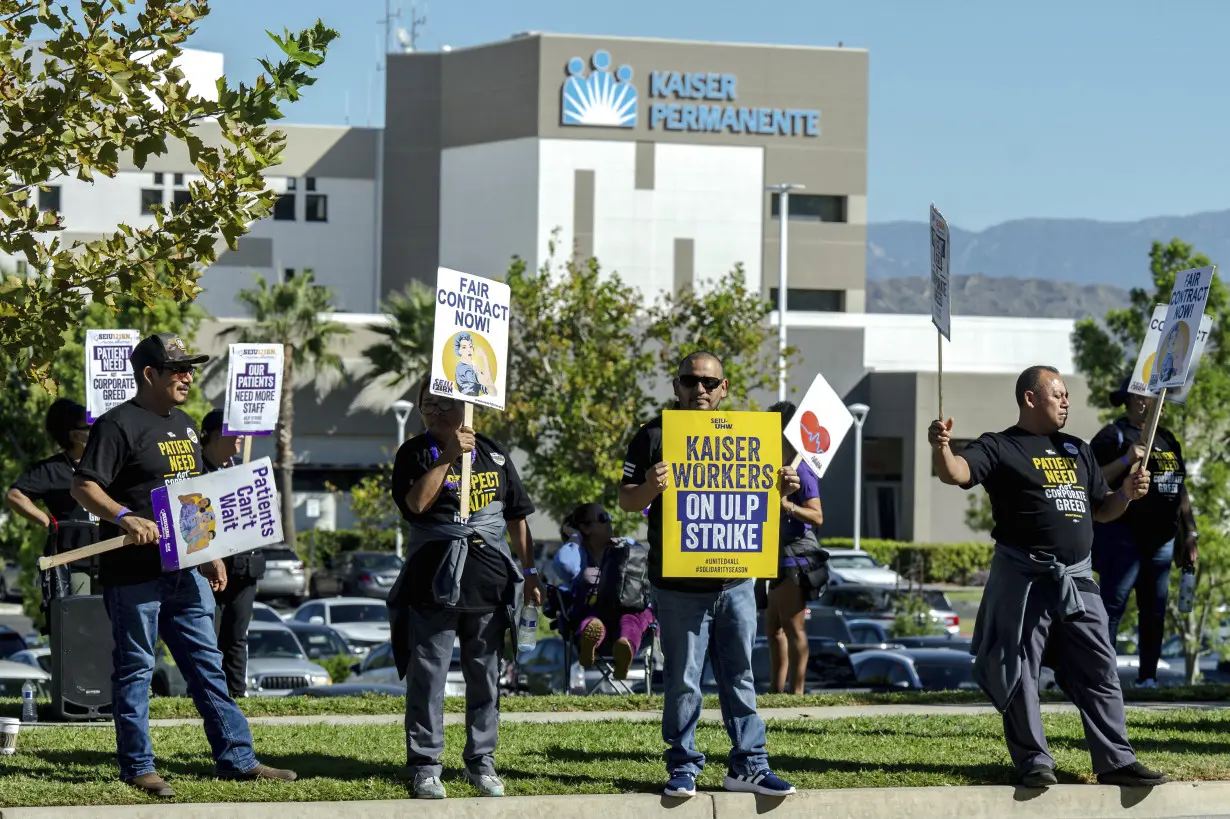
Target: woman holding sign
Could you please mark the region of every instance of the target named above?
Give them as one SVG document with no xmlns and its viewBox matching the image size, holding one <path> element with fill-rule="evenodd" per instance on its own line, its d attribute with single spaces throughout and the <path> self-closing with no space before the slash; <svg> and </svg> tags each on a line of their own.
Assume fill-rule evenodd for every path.
<svg viewBox="0 0 1230 819">
<path fill-rule="evenodd" d="M 455 641 L 460 643 L 460 663 L 465 682 L 467 743 L 463 754 L 467 779 L 484 796 L 503 796 L 504 786 L 493 766 L 498 733 L 499 660 L 505 646 L 505 633 L 513 626 L 522 571 L 513 558 L 507 540 L 517 549 L 524 570 L 526 602 L 542 604 L 526 518 L 535 511 L 510 458 L 502 446 L 464 426 L 464 402 L 430 394 L 425 381 L 418 393 L 418 407 L 427 431 L 405 442 L 397 453 L 392 481 L 393 498 L 409 526 L 406 563 L 388 598 L 392 647 L 399 672 L 407 679 L 406 715 L 407 763 L 415 798 L 441 799 L 447 795 L 440 779 L 444 741 L 443 698 Z M 461 521 L 460 477 L 464 458 L 471 459 L 470 517 Z"/>
<path fill-rule="evenodd" d="M 827 584 L 828 576 L 827 564 L 828 554 L 821 547 L 815 531 L 824 523 L 817 476 L 805 462 L 796 469 L 802 485 L 790 495 L 783 495 L 781 503 L 779 574 L 768 583 L 768 599 L 765 614 L 765 630 L 770 654 L 771 674 L 771 693 L 785 693 L 788 676 L 793 694 L 803 695 L 809 652 L 805 623 L 807 601 L 818 599 Z M 781 413 L 783 429 L 795 417 L 797 406 L 785 400 L 770 407 L 768 411 Z M 783 436 L 783 461 L 791 462 L 797 453 Z"/>
<path fill-rule="evenodd" d="M 1198 556 L 1196 524 L 1185 483 L 1185 465 L 1180 443 L 1171 431 L 1159 425 L 1146 469 L 1153 477 L 1147 496 L 1130 505 L 1122 517 L 1107 523 L 1094 523 L 1093 565 L 1100 577 L 1101 595 L 1107 611 L 1109 635 L 1113 645 L 1130 595 L 1135 588 L 1139 617 L 1139 666 L 1136 687 L 1155 688 L 1176 538 L 1181 527 L 1184 534 L 1179 560 L 1181 566 L 1194 567 Z M 1118 488 L 1129 471 L 1145 460 L 1145 432 L 1156 399 L 1129 393 L 1130 378 L 1109 396 L 1113 406 L 1123 406 L 1126 414 L 1102 429 L 1091 441 L 1092 450 L 1112 490 Z"/>
</svg>

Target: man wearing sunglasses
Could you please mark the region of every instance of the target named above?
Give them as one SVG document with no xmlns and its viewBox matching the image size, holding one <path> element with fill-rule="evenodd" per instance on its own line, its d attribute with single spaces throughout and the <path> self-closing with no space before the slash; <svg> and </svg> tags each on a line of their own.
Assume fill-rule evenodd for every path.
<svg viewBox="0 0 1230 819">
<path fill-rule="evenodd" d="M 160 797 L 175 796 L 168 784 L 156 773 L 149 729 L 149 696 L 157 640 L 160 635 L 183 675 L 202 720 L 220 778 L 293 780 L 296 774 L 263 766 L 256 760 L 246 719 L 228 692 L 214 629 L 214 591 L 226 588 L 226 573 L 221 561 L 163 574 L 151 496 L 152 490 L 197 476 L 205 470 L 196 425 L 180 407 L 187 401 L 197 366 L 208 361 L 208 356 L 191 354 L 175 333 L 161 333 L 140 341 L 129 358 L 137 385 L 137 396 L 104 414 L 95 424 L 73 481 L 72 494 L 85 509 L 99 517 L 102 539 L 126 535 L 131 544 L 100 555 L 100 578 L 113 637 L 113 708 L 121 779 L 148 794 Z"/>
<path fill-rule="evenodd" d="M 683 798 L 696 795 L 696 780 L 704 766 L 705 756 L 696 749 L 695 733 L 701 712 L 701 678 L 707 654 L 720 692 L 723 719 L 732 743 L 730 767 L 724 782 L 726 790 L 780 796 L 795 793 L 794 786 L 772 773 L 767 756 L 765 724 L 757 713 L 751 655 L 758 618 L 753 579 L 684 579 L 663 577 L 661 496 L 670 482 L 670 466 L 663 459 L 661 415 L 640 429 L 629 445 L 620 492 L 620 508 L 629 513 L 648 508 L 649 576 L 655 591 L 664 663 L 665 699 L 662 732 L 665 744 L 668 779 L 664 795 Z M 673 385 L 679 410 L 717 411 L 728 387 L 719 357 L 704 351 L 690 354 L 681 361 Z M 800 487 L 798 475 L 788 466 L 781 467 L 782 494 L 790 494 Z"/>
</svg>

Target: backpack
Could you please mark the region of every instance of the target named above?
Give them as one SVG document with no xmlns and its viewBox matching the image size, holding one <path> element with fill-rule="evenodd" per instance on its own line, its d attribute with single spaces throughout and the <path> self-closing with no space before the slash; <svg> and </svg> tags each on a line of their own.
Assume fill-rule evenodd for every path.
<svg viewBox="0 0 1230 819">
<path fill-rule="evenodd" d="M 600 569 L 600 577 L 596 593 L 598 606 L 605 610 L 640 612 L 648 607 L 649 599 L 648 562 L 649 552 L 643 545 L 630 540 L 625 540 L 619 543 L 610 545 L 603 557 Z"/>
</svg>

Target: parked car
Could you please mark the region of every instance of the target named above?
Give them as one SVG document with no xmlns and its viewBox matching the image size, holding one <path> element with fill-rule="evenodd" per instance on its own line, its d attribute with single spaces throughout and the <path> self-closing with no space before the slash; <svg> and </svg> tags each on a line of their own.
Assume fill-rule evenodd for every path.
<svg viewBox="0 0 1230 819">
<path fill-rule="evenodd" d="M 388 642 L 372 650 L 364 660 L 351 667 L 351 676 L 346 682 L 354 684 L 378 684 L 392 686 L 400 686 L 400 693 L 406 693 L 407 681 L 399 678 L 391 646 Z M 460 649 L 459 644 L 455 642 L 444 691 L 444 696 L 465 696 L 465 683 L 461 668 Z"/>
<path fill-rule="evenodd" d="M 20 651 L 24 651 L 29 647 L 26 641 L 18 631 L 6 626 L 0 626 L 0 659 L 7 658 Z"/>
<path fill-rule="evenodd" d="M 851 584 L 894 587 L 906 585 L 906 580 L 895 571 L 879 563 L 868 553 L 862 550 L 850 549 L 826 549 L 829 555 L 828 565 L 831 585 Z"/>
<path fill-rule="evenodd" d="M 404 564 L 403 559 L 392 554 L 380 552 L 356 552 L 345 552 L 326 561 L 324 569 L 313 572 L 310 583 L 311 598 L 338 596 L 364 597 L 386 599 Z"/>
<path fill-rule="evenodd" d="M 28 680 L 32 681 L 35 685 L 37 698 L 48 698 L 51 694 L 51 674 L 39 668 L 35 668 L 28 665 L 7 660 L 0 660 L 0 697 L 11 698 L 20 698 L 22 685 Z"/>
<path fill-rule="evenodd" d="M 353 652 L 361 656 L 375 647 L 388 642 L 390 637 L 387 606 L 383 603 L 366 598 L 337 597 L 307 602 L 294 613 L 292 619 L 305 623 L 330 626 L 340 633 L 352 647 Z"/>
<path fill-rule="evenodd" d="M 291 620 L 285 624 L 296 636 L 310 660 L 317 660 L 340 656 L 351 656 L 351 646 L 340 633 L 329 626 L 317 625 Z"/>
<path fill-rule="evenodd" d="M 15 653 L 8 658 L 9 661 L 20 663 L 51 673 L 51 652 L 49 647 L 39 647 L 24 650 Z"/>
<path fill-rule="evenodd" d="M 903 605 L 907 595 L 920 593 L 929 609 L 929 617 L 936 630 L 958 635 L 960 619 L 943 592 L 935 589 L 909 590 L 866 585 L 843 584 L 836 586 L 831 586 L 822 594 L 817 606 L 830 608 L 847 619 L 872 620 L 880 623 L 887 629 L 893 625 L 898 609 Z"/>
<path fill-rule="evenodd" d="M 303 688 L 330 685 L 332 680 L 327 670 L 310 661 L 293 632 L 287 626 L 253 622 L 248 631 L 247 696 L 284 696 L 295 690 Z"/>
<path fill-rule="evenodd" d="M 15 561 L 5 560 L 0 568 L 0 602 L 6 602 L 12 600 L 22 600 L 22 594 L 20 582 L 21 576 L 21 568 Z"/>
<path fill-rule="evenodd" d="M 596 669 L 584 669 L 577 660 L 578 652 L 574 649 L 571 654 L 571 664 L 567 666 L 566 645 L 562 637 L 546 637 L 538 640 L 534 648 L 518 655 L 513 673 L 516 691 L 523 694 L 542 695 L 561 693 L 584 695 L 591 692 L 595 694 L 616 694 L 627 693 L 603 678 L 601 672 Z M 645 652 L 629 668 L 627 688 L 635 693 L 645 693 L 646 687 Z"/>
<path fill-rule="evenodd" d="M 838 642 L 850 654 L 866 650 L 884 650 L 901 647 L 895 641 L 890 642 L 887 636 L 887 631 L 880 622 L 869 620 L 847 619 L 830 607 L 812 606 L 805 611 L 805 630 L 809 638 L 818 638 Z"/>
<path fill-rule="evenodd" d="M 307 586 L 304 563 L 292 549 L 283 546 L 264 549 L 266 565 L 264 576 L 257 581 L 257 595 L 262 598 L 269 599 L 277 598 L 287 600 L 294 606 L 298 606 L 306 596 Z"/>
<path fill-rule="evenodd" d="M 971 647 L 972 638 L 949 634 L 940 634 L 938 635 L 899 637 L 893 639 L 893 643 L 905 648 L 929 648 L 944 649 L 968 653 Z"/>
<path fill-rule="evenodd" d="M 253 605 L 253 611 L 252 622 L 265 622 L 279 624 L 284 622 L 282 616 L 278 614 L 276 610 L 263 603 L 255 602 Z"/>
<path fill-rule="evenodd" d="M 907 649 L 894 651 L 867 651 L 850 657 L 859 683 L 877 688 L 913 690 L 979 690 L 973 678 L 973 657 L 969 654 L 947 649 Z"/>
<path fill-rule="evenodd" d="M 848 688 L 859 685 L 851 659 L 857 655 L 851 652 L 840 641 L 819 637 L 808 637 L 809 656 L 804 687 L 806 691 L 840 688 Z M 763 693 L 769 691 L 772 683 L 769 647 L 765 639 L 761 638 L 753 643 L 752 666 L 756 690 Z M 716 687 L 716 681 L 712 679 L 712 668 L 707 662 L 702 681 L 702 689 L 707 679 Z"/>
</svg>

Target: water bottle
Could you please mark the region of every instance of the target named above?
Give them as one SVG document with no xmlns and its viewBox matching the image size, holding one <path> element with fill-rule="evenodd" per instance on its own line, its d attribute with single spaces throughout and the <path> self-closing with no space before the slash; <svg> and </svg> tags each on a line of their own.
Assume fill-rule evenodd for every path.
<svg viewBox="0 0 1230 819">
<path fill-rule="evenodd" d="M 1189 613 L 1194 609 L 1195 595 L 1195 587 L 1196 581 L 1194 569 L 1190 567 L 1185 567 L 1182 571 L 1179 591 L 1178 608 L 1181 613 Z"/>
<path fill-rule="evenodd" d="M 38 722 L 37 704 L 35 699 L 36 689 L 32 681 L 26 680 L 21 689 L 22 701 L 22 710 L 21 721 L 24 723 L 34 723 Z"/>
<path fill-rule="evenodd" d="M 517 631 L 517 643 L 519 652 L 527 652 L 535 648 L 537 639 L 537 628 L 539 611 L 537 607 L 531 604 L 523 606 Z"/>
</svg>

